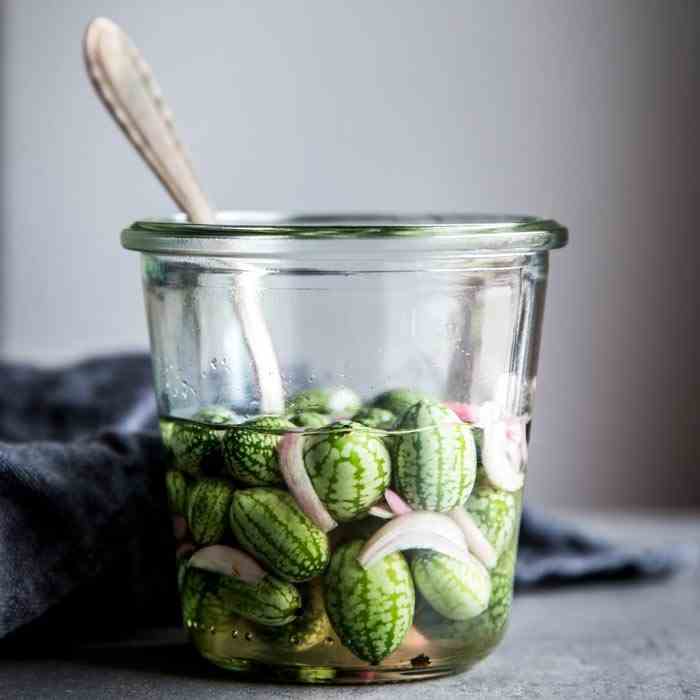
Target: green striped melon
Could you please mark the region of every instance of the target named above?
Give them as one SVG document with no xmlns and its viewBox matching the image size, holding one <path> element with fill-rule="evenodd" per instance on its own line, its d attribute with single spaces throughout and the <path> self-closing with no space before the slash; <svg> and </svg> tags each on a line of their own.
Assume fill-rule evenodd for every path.
<svg viewBox="0 0 700 700">
<path fill-rule="evenodd" d="M 236 491 L 230 510 L 231 527 L 239 543 L 254 557 L 265 564 L 282 578 L 298 582 L 311 579 L 325 570 L 330 556 L 328 538 L 300 509 L 291 494 L 275 488 L 259 487 Z"/>
<path fill-rule="evenodd" d="M 404 412 L 397 426 L 398 430 L 413 431 L 392 436 L 396 489 L 413 509 L 447 512 L 464 503 L 472 491 L 476 474 L 476 458 L 474 441 L 470 427 L 459 421 L 452 411 L 440 404 L 425 401 L 421 401 Z"/>
<path fill-rule="evenodd" d="M 507 492 L 492 486 L 485 477 L 479 476 L 474 489 L 465 506 L 488 541 L 494 547 L 497 557 L 501 555 L 512 540 L 518 524 L 518 511 L 517 494 Z"/>
<path fill-rule="evenodd" d="M 212 579 L 203 571 L 189 567 L 186 562 L 179 568 L 180 597 L 182 616 L 184 622 L 187 627 L 193 627 L 199 623 L 199 611 L 202 600 L 205 594 L 211 587 L 211 583 Z"/>
<path fill-rule="evenodd" d="M 344 522 L 363 517 L 371 506 L 380 498 L 390 483 L 391 473 L 390 457 L 382 438 L 369 429 L 356 423 L 336 423 L 329 426 L 328 432 L 309 436 L 305 439 L 303 453 L 305 467 L 317 494 L 333 518 L 340 522 Z"/>
<path fill-rule="evenodd" d="M 466 620 L 478 616 L 487 609 L 491 593 L 491 581 L 488 570 L 479 560 L 471 556 L 468 562 L 463 562 L 443 554 L 427 550 L 421 550 L 416 553 L 412 560 L 411 568 L 416 586 L 434 610 L 446 618 L 453 620 Z"/>
<path fill-rule="evenodd" d="M 170 458 L 172 454 L 171 444 L 172 440 L 172 433 L 175 425 L 174 421 L 164 418 L 159 418 L 159 425 L 162 441 Z"/>
<path fill-rule="evenodd" d="M 363 407 L 352 417 L 352 421 L 373 429 L 387 430 L 391 429 L 394 425 L 396 421 L 396 415 L 390 411 L 377 407 Z"/>
<path fill-rule="evenodd" d="M 481 630 L 493 634 L 503 631 L 508 620 L 512 603 L 514 575 L 517 557 L 517 547 L 515 543 L 505 551 L 499 559 L 497 565 L 491 573 L 492 585 L 492 594 L 488 609 L 477 621 Z"/>
<path fill-rule="evenodd" d="M 213 405 L 204 407 L 194 414 L 193 419 L 194 421 L 211 425 L 235 425 L 242 422 L 242 418 L 236 413 L 230 409 L 223 406 Z"/>
<path fill-rule="evenodd" d="M 186 555 L 176 556 L 176 578 L 178 591 L 182 594 L 185 576 L 187 571 L 190 557 L 190 551 Z"/>
<path fill-rule="evenodd" d="M 247 583 L 236 577 L 218 574 L 193 568 L 188 568 L 185 577 L 182 596 L 183 600 L 183 616 L 188 627 L 194 625 L 210 629 L 225 625 L 237 616 L 268 626 L 284 626 L 294 620 L 301 606 L 301 598 L 295 586 L 268 575 L 255 584 Z"/>
<path fill-rule="evenodd" d="M 269 644 L 283 652 L 301 652 L 312 648 L 324 641 L 331 631 L 330 622 L 326 613 L 321 579 L 317 578 L 310 582 L 303 598 L 304 602 L 302 610 L 296 620 L 284 626 L 263 629 L 260 634 Z"/>
<path fill-rule="evenodd" d="M 168 470 L 165 477 L 166 483 L 166 487 L 169 509 L 172 514 L 186 515 L 187 511 L 187 500 L 189 484 L 189 479 L 184 473 L 178 470 Z"/>
<path fill-rule="evenodd" d="M 482 460 L 483 428 L 476 426 L 472 426 L 472 431 L 474 438 L 476 450 L 477 464 L 480 470 L 483 467 Z"/>
<path fill-rule="evenodd" d="M 326 414 L 310 411 L 301 411 L 290 415 L 288 420 L 298 427 L 314 429 L 319 429 L 325 427 L 331 422 L 331 418 Z"/>
<path fill-rule="evenodd" d="M 171 421 L 169 428 L 163 429 L 163 421 L 161 421 L 161 430 L 166 446 L 172 455 L 177 468 L 193 476 L 200 476 L 205 472 L 207 464 L 219 462 L 221 442 L 225 432 L 221 427 L 234 424 L 239 420 L 233 412 L 223 407 L 205 407 L 193 415 L 192 422 Z M 219 428 L 208 426 L 220 426 Z"/>
<path fill-rule="evenodd" d="M 510 615 L 513 593 L 513 582 L 516 562 L 517 544 L 515 541 L 500 557 L 495 568 L 491 572 L 491 594 L 488 608 L 480 616 L 464 621 L 453 621 L 428 615 L 429 611 L 422 611 L 417 617 L 417 625 L 425 634 L 436 639 L 451 640 L 467 643 L 477 650 L 490 646 L 497 642 L 504 632 Z"/>
<path fill-rule="evenodd" d="M 249 420 L 232 430 L 228 431 L 223 441 L 224 464 L 228 473 L 237 480 L 249 485 L 270 485 L 282 482 L 279 466 L 277 447 L 285 431 L 295 429 L 295 425 L 283 417 L 265 416 Z"/>
<path fill-rule="evenodd" d="M 405 411 L 412 406 L 421 401 L 431 401 L 430 397 L 425 393 L 403 388 L 383 392 L 374 398 L 370 405 L 374 407 L 389 411 L 400 418 Z"/>
<path fill-rule="evenodd" d="M 224 479 L 216 478 L 204 478 L 195 483 L 190 489 L 187 501 L 187 522 L 194 541 L 199 545 L 210 545 L 221 541 L 227 530 L 229 510 L 234 493 L 234 487 Z"/>
<path fill-rule="evenodd" d="M 356 412 L 361 406 L 361 399 L 354 390 L 344 386 L 309 389 L 299 392 L 291 399 L 288 405 L 289 409 L 296 412 L 305 411 L 311 411 L 325 414 L 345 416 L 349 416 Z"/>
<path fill-rule="evenodd" d="M 374 665 L 378 664 L 401 645 L 412 622 L 415 604 L 415 591 L 409 567 L 404 556 L 399 552 L 390 554 L 366 569 L 357 562 L 357 557 L 365 543 L 363 540 L 354 540 L 339 547 L 334 553 L 324 580 L 324 591 L 327 611 L 334 629 L 343 644 L 357 657 Z"/>
</svg>

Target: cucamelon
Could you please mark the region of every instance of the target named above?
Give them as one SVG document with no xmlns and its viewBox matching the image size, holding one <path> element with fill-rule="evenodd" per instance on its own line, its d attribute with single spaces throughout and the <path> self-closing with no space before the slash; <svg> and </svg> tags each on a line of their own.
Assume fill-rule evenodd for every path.
<svg viewBox="0 0 700 700">
<path fill-rule="evenodd" d="M 292 581 L 306 581 L 325 571 L 330 556 L 328 538 L 299 508 L 291 495 L 279 489 L 263 487 L 238 490 L 234 495 L 230 511 L 231 526 L 238 541 L 251 555 L 266 565 L 282 578 Z"/>
</svg>

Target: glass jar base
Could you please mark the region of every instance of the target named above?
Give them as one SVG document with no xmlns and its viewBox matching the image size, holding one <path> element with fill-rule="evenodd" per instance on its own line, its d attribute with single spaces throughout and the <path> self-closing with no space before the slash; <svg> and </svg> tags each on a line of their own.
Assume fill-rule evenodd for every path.
<svg viewBox="0 0 700 700">
<path fill-rule="evenodd" d="M 494 634 L 483 634 L 466 639 L 429 639 L 412 626 L 400 647 L 376 666 L 363 663 L 346 649 L 331 629 L 325 630 L 326 638 L 310 647 L 291 649 L 276 645 L 261 634 L 261 627 L 239 618 L 217 628 L 189 626 L 189 635 L 194 647 L 204 659 L 222 669 L 235 672 L 238 678 L 263 682 L 321 684 L 351 684 L 390 683 L 429 679 L 464 672 L 488 656 L 501 640 L 505 631 L 504 626 Z"/>
<path fill-rule="evenodd" d="M 465 672 L 478 663 L 483 657 L 466 660 L 462 659 L 449 661 L 441 660 L 437 663 L 429 662 L 426 657 L 426 665 L 414 665 L 395 667 L 379 667 L 375 669 L 359 667 L 313 666 L 300 665 L 270 664 L 254 660 L 233 657 L 225 658 L 203 653 L 203 657 L 220 668 L 234 672 L 238 678 L 252 681 L 272 683 L 324 684 L 329 685 L 380 684 L 427 680 Z"/>
</svg>

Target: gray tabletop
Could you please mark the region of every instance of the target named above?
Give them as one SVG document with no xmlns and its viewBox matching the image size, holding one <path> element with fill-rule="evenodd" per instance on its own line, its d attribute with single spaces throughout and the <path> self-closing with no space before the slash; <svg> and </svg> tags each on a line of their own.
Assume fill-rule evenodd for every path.
<svg viewBox="0 0 700 700">
<path fill-rule="evenodd" d="M 402 700 L 463 697 L 486 698 L 638 698 L 651 699 L 700 698 L 700 568 L 696 560 L 687 570 L 667 581 L 606 584 L 522 594 L 516 598 L 510 630 L 503 644 L 482 664 L 462 675 L 398 686 L 357 686 L 352 689 L 354 699 L 398 697 Z M 348 688 L 292 686 L 243 683 L 208 668 L 188 649 L 179 630 L 145 630 L 127 641 L 57 650 L 55 654 L 0 659 L 0 698 L 19 700 L 63 698 L 113 700 L 131 698 L 179 700 L 231 698 L 341 698 Z M 619 541 L 657 546 L 683 542 L 700 544 L 700 514 L 669 515 L 612 514 L 579 516 L 596 532 Z"/>
</svg>

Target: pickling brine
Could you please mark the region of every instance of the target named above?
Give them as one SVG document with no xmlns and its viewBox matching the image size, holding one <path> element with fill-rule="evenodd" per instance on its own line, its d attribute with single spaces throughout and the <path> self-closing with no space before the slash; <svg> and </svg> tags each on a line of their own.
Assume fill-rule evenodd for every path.
<svg viewBox="0 0 700 700">
<path fill-rule="evenodd" d="M 363 405 L 359 399 L 333 404 L 325 394 L 339 393 L 337 389 L 292 397 L 286 415 L 246 418 L 223 406 L 207 406 L 188 419 L 164 416 L 160 422 L 171 465 L 165 480 L 176 533 L 176 553 L 184 622 L 196 647 L 206 658 L 225 668 L 249 671 L 273 665 L 280 678 L 314 681 L 390 680 L 446 673 L 470 666 L 489 652 L 503 635 L 510 610 L 524 472 L 524 431 L 502 431 L 497 423 L 517 424 L 514 418 L 479 421 L 491 412 L 480 407 L 445 403 L 415 391 L 386 392 Z M 504 436 L 502 444 L 483 451 L 493 433 Z M 345 399 L 354 393 L 343 388 Z"/>
</svg>

